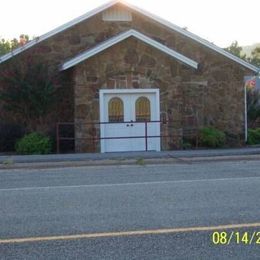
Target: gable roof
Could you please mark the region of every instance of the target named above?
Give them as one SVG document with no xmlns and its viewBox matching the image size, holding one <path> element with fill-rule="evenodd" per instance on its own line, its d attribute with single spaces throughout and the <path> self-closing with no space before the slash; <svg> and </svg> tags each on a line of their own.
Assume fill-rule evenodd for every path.
<svg viewBox="0 0 260 260">
<path fill-rule="evenodd" d="M 171 49 L 149 37 L 135 30 L 132 29 L 125 32 L 119 34 L 88 50 L 80 54 L 64 63 L 63 64 L 60 69 L 61 70 L 65 70 L 70 68 L 89 58 L 94 56 L 110 47 L 114 46 L 116 44 L 125 40 L 130 37 L 133 37 L 149 45 L 170 56 L 178 60 L 183 63 L 192 67 L 196 69 L 198 68 L 198 63 L 183 55 Z"/>
<path fill-rule="evenodd" d="M 194 40 L 199 43 L 220 54 L 253 71 L 258 73 L 259 68 L 237 57 L 208 41 L 186 30 L 182 29 L 182 28 L 151 13 L 128 3 L 123 0 L 114 0 L 107 3 L 69 22 L 41 36 L 29 42 L 25 45 L 16 49 L 9 53 L 0 57 L 0 63 L 1 63 L 22 52 L 25 50 L 30 48 L 36 44 L 45 40 L 83 21 L 115 5 L 116 4 L 120 3 L 137 12 L 145 16 L 150 18 L 155 21 L 189 38 Z"/>
</svg>

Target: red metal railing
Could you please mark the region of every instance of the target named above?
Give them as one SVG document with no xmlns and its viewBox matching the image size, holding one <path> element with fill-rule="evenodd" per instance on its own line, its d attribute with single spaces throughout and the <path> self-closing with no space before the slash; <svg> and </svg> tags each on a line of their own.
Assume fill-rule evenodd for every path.
<svg viewBox="0 0 260 260">
<path fill-rule="evenodd" d="M 160 127 L 163 125 L 175 124 L 174 123 L 173 121 L 161 121 L 157 120 L 159 121 L 148 121 L 142 122 L 136 121 L 114 122 L 91 122 L 81 123 L 65 122 L 61 122 L 57 123 L 56 132 L 56 138 L 57 146 L 56 144 L 57 152 L 58 153 L 60 153 L 60 142 L 63 141 L 74 141 L 77 139 L 82 139 L 91 141 L 94 146 L 96 141 L 107 140 L 131 139 L 144 139 L 145 141 L 145 151 L 148 151 L 148 139 L 151 138 L 175 138 L 180 135 L 148 135 L 148 125 L 154 123 L 160 123 Z M 140 135 L 134 136 L 122 136 L 104 137 L 93 135 L 94 136 L 87 138 L 89 137 L 76 138 L 74 133 L 74 137 L 68 137 L 60 136 L 60 131 L 62 126 L 74 126 L 74 130 L 76 126 L 84 125 L 87 126 L 93 126 L 98 125 L 100 131 L 100 126 L 102 125 L 106 125 L 108 124 L 144 124 L 144 135 L 138 136 Z M 198 130 L 196 129 L 192 129 L 191 134 L 185 135 L 195 136 L 196 140 L 196 148 L 198 145 Z"/>
</svg>

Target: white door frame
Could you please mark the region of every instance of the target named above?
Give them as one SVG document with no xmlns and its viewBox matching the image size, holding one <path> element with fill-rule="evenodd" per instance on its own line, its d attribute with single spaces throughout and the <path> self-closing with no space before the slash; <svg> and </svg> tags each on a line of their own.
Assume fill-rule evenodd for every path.
<svg viewBox="0 0 260 260">
<path fill-rule="evenodd" d="M 156 103 L 155 106 L 155 116 L 156 114 L 154 121 L 159 121 L 160 119 L 160 94 L 159 89 L 102 89 L 99 91 L 100 111 L 100 122 L 105 122 L 105 118 L 104 111 L 105 111 L 104 96 L 107 94 L 155 94 Z M 101 135 L 105 133 L 104 124 L 100 124 L 100 132 L 101 138 L 105 136 Z M 105 140 L 101 140 L 100 145 L 101 143 L 101 154 L 105 152 L 104 146 L 105 148 Z"/>
</svg>

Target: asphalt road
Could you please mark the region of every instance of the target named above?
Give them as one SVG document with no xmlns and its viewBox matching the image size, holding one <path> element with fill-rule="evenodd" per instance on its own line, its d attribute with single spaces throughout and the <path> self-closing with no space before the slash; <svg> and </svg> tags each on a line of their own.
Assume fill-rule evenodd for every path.
<svg viewBox="0 0 260 260">
<path fill-rule="evenodd" d="M 259 259 L 260 253 L 260 242 L 257 234 L 260 230 L 260 161 L 237 161 L 235 162 L 219 162 L 149 166 L 122 166 L 70 168 L 37 170 L 0 170 L 0 259 Z M 256 235 L 250 245 L 245 241 L 237 240 L 233 237 L 228 245 L 213 245 L 212 236 L 214 231 L 227 231 L 229 237 L 232 232 L 241 235 L 249 231 L 249 241 L 255 231 Z M 158 232 L 132 235 L 128 231 L 143 231 L 166 230 L 166 229 L 176 230 L 169 233 Z M 94 234 L 105 233 L 106 236 L 77 238 L 76 235 Z M 213 230 L 217 225 L 231 225 L 229 229 Z M 212 230 L 196 230 L 196 227 L 213 227 Z M 176 228 L 191 228 L 195 230 L 177 231 Z M 30 238 L 29 241 L 13 241 L 20 238 Z M 259 223 L 254 227 L 245 226 L 249 223 Z M 239 229 L 231 226 L 235 224 L 243 224 Z M 118 236 L 114 232 L 126 232 Z M 37 237 L 43 238 L 36 242 Z M 53 240 L 47 241 L 55 236 Z"/>
</svg>

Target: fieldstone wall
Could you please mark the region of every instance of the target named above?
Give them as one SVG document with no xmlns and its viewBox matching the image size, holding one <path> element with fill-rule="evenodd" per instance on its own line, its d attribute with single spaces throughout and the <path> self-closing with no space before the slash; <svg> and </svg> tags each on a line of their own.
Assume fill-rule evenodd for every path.
<svg viewBox="0 0 260 260">
<path fill-rule="evenodd" d="M 200 66 L 198 70 L 194 70 L 182 64 L 162 53 L 134 39 L 129 39 L 82 63 L 71 69 L 61 73 L 70 75 L 64 83 L 65 88 L 74 88 L 74 96 L 68 90 L 65 104 L 61 104 L 59 108 L 62 112 L 65 108 L 69 111 L 66 121 L 72 121 L 74 113 L 76 140 L 76 148 L 77 152 L 94 151 L 99 151 L 99 142 L 92 139 L 99 136 L 99 125 L 82 125 L 88 122 L 99 122 L 99 90 L 103 88 L 160 88 L 160 95 L 161 119 L 171 121 L 168 125 L 163 125 L 162 134 L 175 136 L 171 139 L 162 139 L 163 149 L 180 148 L 184 136 L 194 129 L 204 126 L 213 126 L 228 133 L 231 139 L 242 141 L 244 134 L 244 90 L 243 77 L 252 73 L 240 65 L 192 40 L 140 14 L 132 12 L 132 21 L 126 22 L 103 22 L 101 13 L 50 38 L 17 56 L 16 58 L 22 57 L 33 51 L 39 55 L 44 56 L 50 67 L 57 68 L 63 63 L 77 55 L 81 52 L 93 47 L 119 33 L 131 29 L 135 29 L 190 58 L 198 62 Z M 126 8 L 119 4 L 119 8 Z M 90 141 L 84 138 L 92 138 Z"/>
<path fill-rule="evenodd" d="M 127 40 L 110 48 L 102 53 L 76 66 L 74 70 L 75 82 L 75 104 L 76 144 L 77 151 L 96 152 L 100 150 L 100 143 L 91 139 L 94 136 L 99 137 L 99 124 L 87 125 L 88 122 L 99 122 L 99 89 L 105 89 L 128 88 L 160 88 L 160 100 L 161 120 L 166 120 L 170 122 L 166 125 L 162 125 L 161 133 L 166 136 L 171 134 L 172 138 L 162 138 L 162 149 L 172 149 L 181 148 L 183 138 L 194 130 L 204 126 L 213 126 L 238 137 L 244 133 L 244 113 L 244 100 L 243 85 L 242 81 L 234 80 L 230 80 L 232 73 L 233 66 L 227 66 L 211 68 L 212 73 L 207 70 L 200 69 L 198 71 L 184 65 L 155 49 L 133 38 Z M 222 81 L 219 77 L 223 74 L 226 78 Z"/>
</svg>

